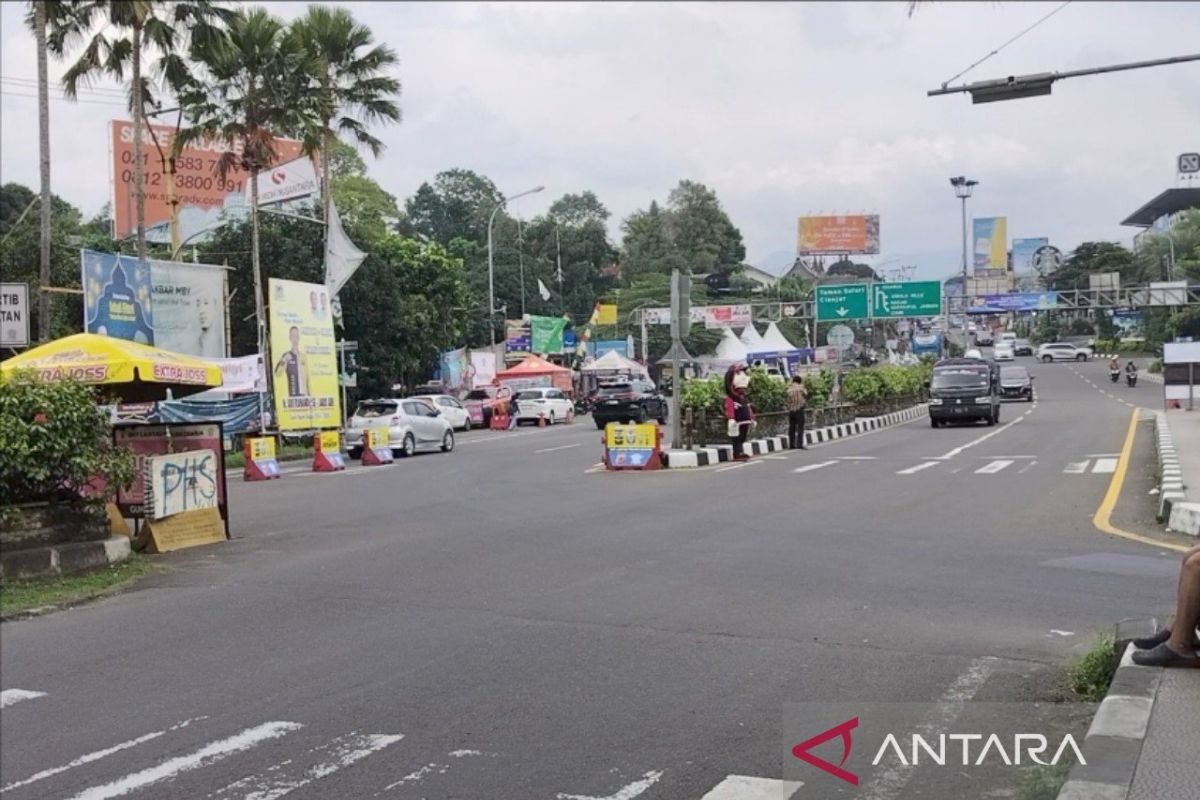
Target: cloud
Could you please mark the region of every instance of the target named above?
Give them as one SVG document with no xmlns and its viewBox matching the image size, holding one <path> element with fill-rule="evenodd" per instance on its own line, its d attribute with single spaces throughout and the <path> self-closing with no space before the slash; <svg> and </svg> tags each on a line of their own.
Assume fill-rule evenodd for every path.
<svg viewBox="0 0 1200 800">
<path fill-rule="evenodd" d="M 810 211 L 874 211 L 882 216 L 883 259 L 907 253 L 930 278 L 955 270 L 960 211 L 946 178 L 964 173 L 981 181 L 970 208 L 980 216 L 1007 215 L 1012 237 L 1046 236 L 1067 249 L 1086 239 L 1129 239 L 1119 220 L 1172 182 L 1174 155 L 1193 148 L 1200 125 L 1200 65 L 1194 64 L 1060 81 L 1051 97 L 975 106 L 964 96 L 929 98 L 924 94 L 1049 12 L 1045 4 L 928 4 L 909 19 L 903 3 L 605 4 L 357 3 L 350 10 L 399 53 L 404 123 L 378 132 L 389 148 L 369 169 L 389 192 L 404 198 L 440 170 L 464 166 L 483 172 L 509 193 L 544 183 L 547 192 L 521 201 L 524 215 L 537 214 L 563 193 L 593 189 L 613 213 L 613 234 L 627 214 L 665 196 L 680 178 L 710 184 L 746 237 L 749 261 L 773 260 L 794 248 L 795 217 Z M 1200 40 L 1200 20 L 1189 3 L 1074 3 L 969 73 L 963 81 L 1185 54 Z M 93 213 L 108 196 L 107 120 L 122 111 L 116 106 L 54 104 L 54 190 Z M 35 101 L 11 96 L 6 82 L 0 109 L 0 168 L 6 180 L 36 183 Z M 32 38 L 19 24 L 20 5 L 3 4 L 2 75 L 31 78 L 35 75 Z M 273 11 L 289 18 L 303 12 L 301 4 L 270 3 Z"/>
</svg>

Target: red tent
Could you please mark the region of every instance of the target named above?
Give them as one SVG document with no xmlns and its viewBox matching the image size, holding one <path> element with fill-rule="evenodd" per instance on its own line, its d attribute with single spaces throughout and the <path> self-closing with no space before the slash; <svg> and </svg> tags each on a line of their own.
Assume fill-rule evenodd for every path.
<svg viewBox="0 0 1200 800">
<path fill-rule="evenodd" d="M 530 387 L 551 386 L 570 392 L 573 388 L 573 374 L 571 369 L 555 365 L 537 355 L 531 355 L 515 366 L 497 373 L 496 380 L 517 390 Z"/>
</svg>

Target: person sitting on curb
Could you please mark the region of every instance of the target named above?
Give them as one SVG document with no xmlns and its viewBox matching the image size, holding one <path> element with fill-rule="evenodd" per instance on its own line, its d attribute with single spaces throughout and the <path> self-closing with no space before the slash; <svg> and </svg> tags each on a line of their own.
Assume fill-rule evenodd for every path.
<svg viewBox="0 0 1200 800">
<path fill-rule="evenodd" d="M 1200 656 L 1197 652 L 1200 642 L 1197 636 L 1197 626 L 1200 622 L 1200 545 L 1185 552 L 1178 583 L 1176 612 L 1171 626 L 1151 636 L 1133 640 L 1133 644 L 1139 650 L 1132 655 L 1133 662 L 1142 666 L 1173 667 L 1200 667 Z"/>
</svg>

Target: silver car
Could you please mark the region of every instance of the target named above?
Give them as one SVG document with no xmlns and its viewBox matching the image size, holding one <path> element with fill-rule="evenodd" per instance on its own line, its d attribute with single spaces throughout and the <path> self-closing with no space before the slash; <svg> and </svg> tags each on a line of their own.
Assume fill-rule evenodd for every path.
<svg viewBox="0 0 1200 800">
<path fill-rule="evenodd" d="M 1054 361 L 1088 361 L 1093 355 L 1091 348 L 1078 346 L 1068 343 L 1047 343 L 1039 346 L 1035 357 L 1041 361 L 1047 363 Z"/>
<path fill-rule="evenodd" d="M 388 433 L 388 443 L 396 455 L 413 456 L 420 448 L 438 447 L 443 452 L 452 452 L 455 442 L 454 433 L 450 424 L 430 403 L 417 399 L 384 398 L 361 401 L 352 416 L 348 419 L 345 437 L 348 453 L 353 458 L 361 458 L 365 429 L 385 428 Z"/>
</svg>

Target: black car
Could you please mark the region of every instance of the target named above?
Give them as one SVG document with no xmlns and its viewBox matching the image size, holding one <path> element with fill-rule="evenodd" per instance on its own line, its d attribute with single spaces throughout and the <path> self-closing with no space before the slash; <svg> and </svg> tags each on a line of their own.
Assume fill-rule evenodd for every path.
<svg viewBox="0 0 1200 800">
<path fill-rule="evenodd" d="M 1034 349 L 1032 345 L 1028 340 L 1018 339 L 1013 342 L 1013 346 L 1014 356 L 1034 356 Z"/>
<path fill-rule="evenodd" d="M 1004 400 L 1013 399 L 1033 402 L 1033 379 L 1025 368 L 1020 366 L 1006 366 L 1001 368 L 1000 375 L 1001 398 Z"/>
<path fill-rule="evenodd" d="M 608 422 L 643 422 L 653 419 L 665 425 L 668 415 L 668 402 L 649 381 L 635 380 L 627 382 L 608 384 L 600 387 L 594 396 L 592 411 L 592 416 L 597 428 L 602 430 Z"/>
</svg>

